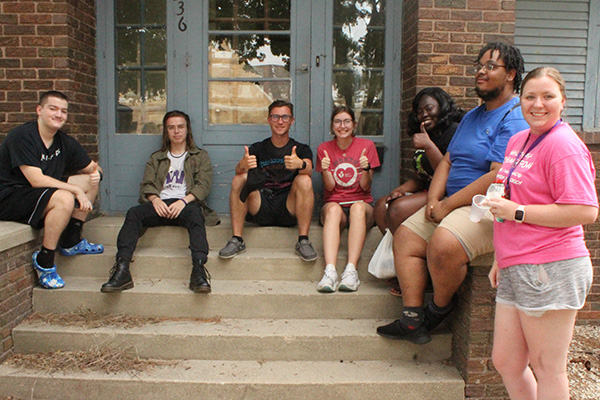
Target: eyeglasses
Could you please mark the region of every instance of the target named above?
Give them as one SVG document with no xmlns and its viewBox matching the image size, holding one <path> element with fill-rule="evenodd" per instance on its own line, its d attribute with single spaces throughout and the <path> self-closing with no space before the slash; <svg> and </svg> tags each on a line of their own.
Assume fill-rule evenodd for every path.
<svg viewBox="0 0 600 400">
<path fill-rule="evenodd" d="M 341 125 L 349 126 L 353 124 L 354 121 L 351 119 L 343 119 L 345 120 L 334 119 L 333 122 L 333 124 L 338 126 Z"/>
<path fill-rule="evenodd" d="M 281 118 L 282 121 L 286 123 L 290 121 L 292 118 L 292 116 L 290 115 L 279 115 L 273 114 L 268 117 L 274 122 L 278 122 Z"/>
<path fill-rule="evenodd" d="M 473 68 L 472 73 L 476 74 L 483 68 L 486 72 L 491 72 L 498 68 L 506 68 L 506 66 L 504 65 L 499 65 L 492 62 L 486 62 L 488 63 L 482 65 L 478 62 L 475 62 L 472 68 Z"/>
<path fill-rule="evenodd" d="M 187 125 L 185 124 L 182 124 L 178 125 L 167 125 L 167 130 L 168 132 L 183 131 L 187 129 Z"/>
</svg>

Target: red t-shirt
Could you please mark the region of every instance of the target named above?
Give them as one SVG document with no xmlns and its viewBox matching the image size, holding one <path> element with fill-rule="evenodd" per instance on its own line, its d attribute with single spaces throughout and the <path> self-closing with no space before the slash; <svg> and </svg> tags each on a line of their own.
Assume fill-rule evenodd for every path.
<svg viewBox="0 0 600 400">
<path fill-rule="evenodd" d="M 380 163 L 374 143 L 370 140 L 362 138 L 354 137 L 350 146 L 344 150 L 339 148 L 335 139 L 321 144 L 317 150 L 317 161 L 316 168 L 317 172 L 322 172 L 321 165 L 321 161 L 326 150 L 331 161 L 329 169 L 333 174 L 335 185 L 332 191 L 324 190 L 324 202 L 337 202 L 337 203 L 361 200 L 370 203 L 374 202 L 370 191 L 363 190 L 360 186 L 360 181 L 363 171 L 360 167 L 359 159 L 364 149 L 366 149 L 365 155 L 368 157 L 371 168 L 379 167 Z"/>
</svg>

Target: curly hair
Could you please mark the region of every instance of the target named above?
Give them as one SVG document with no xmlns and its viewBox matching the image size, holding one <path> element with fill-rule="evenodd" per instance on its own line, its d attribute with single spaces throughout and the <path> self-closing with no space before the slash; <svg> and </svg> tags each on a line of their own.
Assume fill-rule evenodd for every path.
<svg viewBox="0 0 600 400">
<path fill-rule="evenodd" d="M 430 96 L 436 100 L 439 106 L 438 120 L 435 127 L 435 131 L 442 132 L 446 130 L 452 123 L 461 121 L 465 113 L 463 109 L 458 107 L 451 96 L 441 88 L 437 87 L 428 87 L 421 90 L 414 98 L 412 104 L 412 109 L 408 117 L 407 126 L 409 135 L 413 135 L 415 133 L 420 131 L 420 123 L 417 117 L 417 110 L 421 99 L 425 96 Z"/>
<path fill-rule="evenodd" d="M 497 50 L 499 53 L 499 58 L 504 62 L 507 71 L 514 70 L 516 71 L 515 77 L 513 83 L 513 88 L 514 92 L 519 93 L 520 87 L 521 89 L 522 76 L 524 72 L 524 60 L 519 49 L 516 47 L 506 43 L 500 42 L 490 42 L 480 50 L 477 60 L 478 62 L 488 50 L 492 53 Z"/>
</svg>

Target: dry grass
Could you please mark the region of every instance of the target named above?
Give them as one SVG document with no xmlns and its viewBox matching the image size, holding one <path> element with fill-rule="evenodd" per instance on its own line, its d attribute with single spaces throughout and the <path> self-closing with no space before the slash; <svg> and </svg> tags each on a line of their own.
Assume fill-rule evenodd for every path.
<svg viewBox="0 0 600 400">
<path fill-rule="evenodd" d="M 48 353 L 24 354 L 15 354 L 5 362 L 15 367 L 35 370 L 51 374 L 58 372 L 79 372 L 100 371 L 109 374 L 114 374 L 120 372 L 126 372 L 133 376 L 147 371 L 156 366 L 174 366 L 178 362 L 163 360 L 150 360 L 140 359 L 133 347 L 122 349 L 110 349 L 106 348 L 102 349 L 96 347 L 86 351 L 59 351 Z"/>
<path fill-rule="evenodd" d="M 576 326 L 572 343 L 570 347 L 569 354 L 568 372 L 570 383 L 572 400 L 598 400 L 600 397 L 600 326 Z"/>
<path fill-rule="evenodd" d="M 93 329 L 106 326 L 123 328 L 128 329 L 168 321 L 193 321 L 211 323 L 220 323 L 220 317 L 200 319 L 184 318 L 163 318 L 113 314 L 107 315 L 97 313 L 88 309 L 86 310 L 78 310 L 77 312 L 62 314 L 57 313 L 41 314 L 35 313 L 29 316 L 28 320 L 32 322 L 37 322 L 65 326 L 74 326 L 89 329 Z"/>
</svg>

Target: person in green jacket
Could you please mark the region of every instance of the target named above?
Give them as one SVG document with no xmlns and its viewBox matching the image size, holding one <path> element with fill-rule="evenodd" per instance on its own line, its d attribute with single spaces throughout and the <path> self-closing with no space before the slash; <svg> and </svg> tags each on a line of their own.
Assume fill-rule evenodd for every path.
<svg viewBox="0 0 600 400">
<path fill-rule="evenodd" d="M 217 214 L 206 205 L 205 201 L 210 192 L 213 173 L 211 161 L 207 152 L 194 145 L 189 116 L 183 112 L 175 110 L 167 113 L 163 119 L 163 139 L 161 149 L 153 153 L 146 164 L 143 180 L 140 185 L 140 204 L 129 209 L 117 239 L 117 247 L 116 262 L 111 270 L 109 281 L 102 285 L 101 291 L 106 293 L 117 292 L 133 288 L 134 285 L 129 266 L 139 238 L 144 228 L 160 226 L 181 226 L 188 229 L 193 268 L 190 279 L 189 289 L 197 293 L 207 293 L 211 291 L 210 276 L 205 267 L 209 250 L 206 233 L 205 225 L 214 226 L 220 222 Z"/>
</svg>

